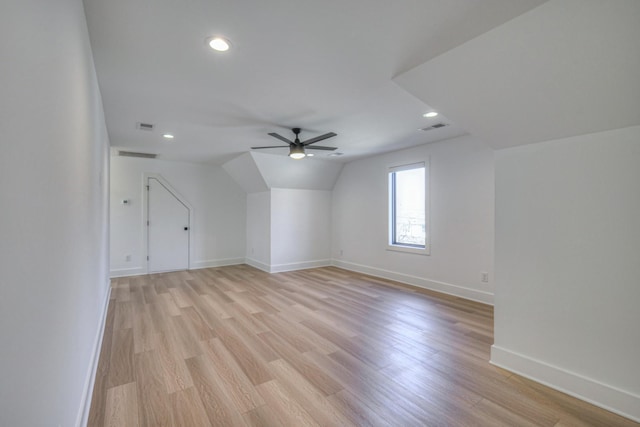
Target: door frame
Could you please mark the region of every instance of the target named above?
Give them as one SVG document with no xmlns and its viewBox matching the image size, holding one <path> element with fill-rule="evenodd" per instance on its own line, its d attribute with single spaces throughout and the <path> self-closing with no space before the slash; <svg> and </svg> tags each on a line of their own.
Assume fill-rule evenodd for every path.
<svg viewBox="0 0 640 427">
<path fill-rule="evenodd" d="M 142 198 L 143 212 L 142 218 L 143 222 L 142 226 L 143 234 L 143 258 L 145 274 L 149 274 L 149 263 L 148 259 L 149 251 L 149 230 L 147 225 L 148 217 L 148 193 L 147 186 L 150 178 L 158 180 L 174 197 L 188 209 L 189 214 L 188 247 L 188 264 L 187 269 L 191 270 L 193 255 L 193 245 L 192 232 L 194 221 L 194 210 L 191 204 L 160 174 L 155 173 L 143 172 Z"/>
</svg>

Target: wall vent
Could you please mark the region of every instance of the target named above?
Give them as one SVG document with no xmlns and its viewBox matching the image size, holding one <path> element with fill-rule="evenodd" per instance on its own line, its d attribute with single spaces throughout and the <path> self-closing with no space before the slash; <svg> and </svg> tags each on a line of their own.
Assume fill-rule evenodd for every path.
<svg viewBox="0 0 640 427">
<path fill-rule="evenodd" d="M 157 156 L 157 154 L 147 153 L 134 152 L 126 151 L 118 151 L 118 155 L 121 156 L 129 157 L 148 158 L 155 159 Z"/>
<path fill-rule="evenodd" d="M 423 128 L 420 130 L 427 131 L 428 131 L 444 127 L 448 126 L 448 124 L 444 123 L 438 123 L 431 126 Z"/>
<path fill-rule="evenodd" d="M 152 124 L 139 122 L 136 124 L 136 128 L 140 130 L 153 131 L 154 127 L 154 125 Z"/>
</svg>

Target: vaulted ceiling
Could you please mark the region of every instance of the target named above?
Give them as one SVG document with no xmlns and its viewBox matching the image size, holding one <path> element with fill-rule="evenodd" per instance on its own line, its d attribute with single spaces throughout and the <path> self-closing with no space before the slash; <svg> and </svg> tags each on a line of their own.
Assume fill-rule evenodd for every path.
<svg viewBox="0 0 640 427">
<path fill-rule="evenodd" d="M 279 144 L 266 133 L 277 132 L 289 138 L 291 127 L 302 127 L 304 140 L 333 130 L 338 136 L 329 140 L 344 155 L 330 158 L 322 151 L 316 157 L 336 161 L 347 161 L 374 154 L 453 137 L 466 133 L 466 129 L 444 110 L 445 102 L 430 105 L 398 86 L 392 79 L 542 4 L 543 0 L 401 0 L 390 2 L 359 0 L 331 1 L 252 0 L 232 1 L 210 0 L 85 0 L 85 9 L 111 143 L 114 148 L 158 154 L 161 158 L 222 164 L 249 151 L 251 146 Z M 224 53 L 214 52 L 204 42 L 212 35 L 222 35 L 231 41 L 232 48 Z M 138 121 L 155 125 L 153 132 L 135 129 Z M 442 110 L 440 116 L 428 120 L 421 115 L 433 109 Z M 450 125 L 426 132 L 418 130 L 441 122 Z M 285 155 L 289 152 L 284 149 L 265 150 L 269 153 Z M 164 132 L 174 134 L 173 141 L 162 138 Z"/>
</svg>

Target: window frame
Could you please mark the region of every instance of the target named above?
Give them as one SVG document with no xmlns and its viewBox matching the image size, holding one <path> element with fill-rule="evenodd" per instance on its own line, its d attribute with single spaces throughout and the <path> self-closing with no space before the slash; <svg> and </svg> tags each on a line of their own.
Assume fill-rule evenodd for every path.
<svg viewBox="0 0 640 427">
<path fill-rule="evenodd" d="M 429 207 L 430 207 L 430 181 L 429 177 L 430 173 L 429 157 L 408 163 L 401 163 L 387 166 L 387 173 L 388 204 L 387 215 L 387 245 L 386 250 L 391 251 L 425 255 L 431 255 L 431 235 Z M 425 190 L 425 204 L 424 208 L 425 218 L 425 242 L 424 247 L 420 245 L 405 244 L 394 242 L 395 224 L 395 172 L 419 168 L 424 168 Z"/>
</svg>

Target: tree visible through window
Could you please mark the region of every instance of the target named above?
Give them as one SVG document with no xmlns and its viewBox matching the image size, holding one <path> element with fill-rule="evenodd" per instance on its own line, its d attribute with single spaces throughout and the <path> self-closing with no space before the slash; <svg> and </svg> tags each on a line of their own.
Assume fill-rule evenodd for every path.
<svg viewBox="0 0 640 427">
<path fill-rule="evenodd" d="M 394 245 L 425 249 L 426 245 L 426 184 L 425 174 L 426 170 L 425 163 L 409 165 L 390 168 L 389 173 L 390 207 L 390 244 Z"/>
</svg>

